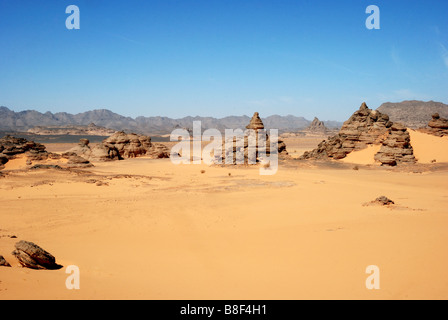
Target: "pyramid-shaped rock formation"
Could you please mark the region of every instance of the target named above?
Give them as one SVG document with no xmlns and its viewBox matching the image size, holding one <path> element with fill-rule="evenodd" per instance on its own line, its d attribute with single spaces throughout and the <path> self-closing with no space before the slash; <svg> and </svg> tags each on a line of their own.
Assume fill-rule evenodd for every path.
<svg viewBox="0 0 448 320">
<path fill-rule="evenodd" d="M 275 152 L 277 153 L 279 157 L 287 157 L 288 155 L 285 144 L 282 140 L 278 139 L 276 144 L 273 145 L 273 149 L 271 150 L 270 138 L 264 129 L 264 125 L 260 117 L 258 112 L 255 112 L 242 136 L 226 137 L 222 147 L 222 151 L 223 162 L 226 159 L 233 159 L 232 163 L 247 163 L 252 154 L 256 162 L 262 161 L 261 160 L 262 151 L 265 151 L 266 156 L 268 156 Z M 265 143 L 260 142 L 258 138 L 262 134 L 266 135 Z M 226 149 L 226 145 L 230 145 L 231 147 Z M 249 143 L 249 141 L 254 141 L 254 143 Z"/>
<path fill-rule="evenodd" d="M 317 160 L 334 159 L 341 159 L 351 152 L 364 149 L 369 145 L 376 144 L 381 144 L 380 151 L 374 156 L 375 160 L 379 162 L 383 165 L 395 165 L 403 163 L 415 163 L 415 159 L 410 141 L 410 137 L 406 127 L 398 123 L 392 123 L 387 115 L 375 110 L 370 110 L 364 102 L 359 109 L 344 123 L 338 134 L 323 141 L 319 144 L 317 148 L 309 152 L 305 152 L 299 159 L 313 159 Z"/>
<path fill-rule="evenodd" d="M 306 131 L 312 133 L 326 133 L 328 130 L 325 125 L 323 121 L 320 121 L 316 116 L 311 123 L 307 128 Z"/>
<path fill-rule="evenodd" d="M 309 152 L 305 152 L 299 159 L 342 159 L 349 153 L 355 150 L 365 149 L 368 144 L 377 144 L 384 140 L 387 135 L 392 124 L 387 115 L 375 110 L 370 110 L 364 102 L 359 109 L 343 124 L 338 134 L 320 143 L 317 148 Z"/>
</svg>

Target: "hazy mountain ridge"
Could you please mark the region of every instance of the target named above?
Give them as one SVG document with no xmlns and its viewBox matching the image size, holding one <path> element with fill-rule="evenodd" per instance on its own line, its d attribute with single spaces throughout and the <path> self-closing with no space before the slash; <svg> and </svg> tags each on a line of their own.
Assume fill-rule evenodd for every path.
<svg viewBox="0 0 448 320">
<path fill-rule="evenodd" d="M 448 118 L 448 105 L 440 102 L 428 101 L 428 102 L 413 100 L 396 103 L 390 103 L 392 102 L 383 103 L 377 110 L 388 115 L 392 122 L 399 122 L 411 128 L 426 127 L 428 123 L 432 118 L 432 114 L 437 113 L 442 117 Z"/>
<path fill-rule="evenodd" d="M 86 126 L 92 123 L 99 126 L 116 130 L 121 130 L 130 131 L 143 134 L 166 134 L 171 132 L 175 128 L 191 128 L 194 121 L 201 121 L 202 129 L 214 128 L 221 130 L 228 128 L 233 129 L 240 128 L 244 129 L 250 120 L 250 116 L 229 116 L 219 119 L 211 117 L 189 116 L 178 119 L 158 116 L 154 117 L 148 117 L 140 116 L 136 118 L 126 117 L 105 109 L 94 110 L 76 114 L 72 114 L 64 112 L 53 113 L 49 112 L 43 113 L 33 110 L 29 110 L 17 112 L 11 110 L 6 107 L 0 107 L 0 130 L 7 131 L 26 131 L 35 127 L 77 125 L 82 126 Z M 307 127 L 311 122 L 303 117 L 299 117 L 290 115 L 286 116 L 274 115 L 262 118 L 267 129 L 278 129 L 281 131 L 293 131 L 298 129 Z M 334 126 L 343 124 L 336 121 L 329 121 Z"/>
</svg>

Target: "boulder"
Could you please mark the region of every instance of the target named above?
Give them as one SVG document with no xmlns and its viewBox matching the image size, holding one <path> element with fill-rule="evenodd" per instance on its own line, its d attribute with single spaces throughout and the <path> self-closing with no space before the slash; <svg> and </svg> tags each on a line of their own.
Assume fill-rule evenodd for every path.
<svg viewBox="0 0 448 320">
<path fill-rule="evenodd" d="M 59 269 L 63 266 L 57 264 L 55 257 L 34 243 L 22 240 L 15 244 L 16 249 L 12 253 L 17 259 L 22 266 L 33 269 L 47 269 L 52 270 Z"/>
</svg>

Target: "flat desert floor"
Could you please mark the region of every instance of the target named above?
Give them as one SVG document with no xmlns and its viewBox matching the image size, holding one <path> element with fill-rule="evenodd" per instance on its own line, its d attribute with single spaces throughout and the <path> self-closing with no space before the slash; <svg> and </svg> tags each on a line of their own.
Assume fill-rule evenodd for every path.
<svg viewBox="0 0 448 320">
<path fill-rule="evenodd" d="M 437 162 L 431 164 L 432 155 L 428 155 L 427 163 L 407 168 L 383 168 L 362 158 L 372 155 L 372 150 L 364 150 L 354 156 L 357 171 L 351 162 L 324 163 L 293 160 L 280 161 L 278 172 L 270 176 L 260 176 L 258 166 L 241 166 L 173 165 L 169 159 L 152 160 L 145 157 L 111 162 L 95 163 L 93 168 L 59 170 L 55 169 L 23 170 L 25 161 L 20 159 L 10 161 L 0 176 L 0 253 L 13 267 L 0 267 L 0 299 L 448 299 L 448 164 L 441 163 L 448 151 L 439 151 Z M 33 270 L 20 267 L 11 253 L 19 239 L 34 242 L 55 256 L 57 263 L 65 266 L 58 270 Z M 68 265 L 77 265 L 80 271 L 80 289 L 69 290 L 66 286 Z M 379 268 L 379 289 L 366 289 L 366 268 L 372 264 Z M 396 202 L 391 206 L 364 205 L 383 194 Z M 413 134 L 415 141 L 422 138 Z"/>
</svg>

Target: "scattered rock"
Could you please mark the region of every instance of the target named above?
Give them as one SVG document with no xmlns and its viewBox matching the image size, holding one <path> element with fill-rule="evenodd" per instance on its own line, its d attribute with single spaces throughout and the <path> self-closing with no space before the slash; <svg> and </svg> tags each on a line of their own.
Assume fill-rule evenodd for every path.
<svg viewBox="0 0 448 320">
<path fill-rule="evenodd" d="M 375 202 L 382 205 L 387 205 L 394 204 L 394 201 L 393 201 L 385 196 L 381 196 L 377 198 L 373 201 Z"/>
<path fill-rule="evenodd" d="M 27 241 L 21 240 L 14 245 L 16 249 L 12 253 L 18 260 L 20 264 L 24 267 L 35 269 L 47 269 L 52 270 L 59 269 L 63 266 L 57 264 L 54 256 L 35 244 Z"/>
<path fill-rule="evenodd" d="M 393 201 L 385 196 L 381 196 L 373 200 L 362 205 L 365 206 L 375 206 L 379 205 L 384 206 L 389 206 L 394 204 L 394 201 Z"/>
<path fill-rule="evenodd" d="M 0 256 L 0 266 L 8 267 L 12 267 L 11 266 L 1 254 Z"/>
</svg>

